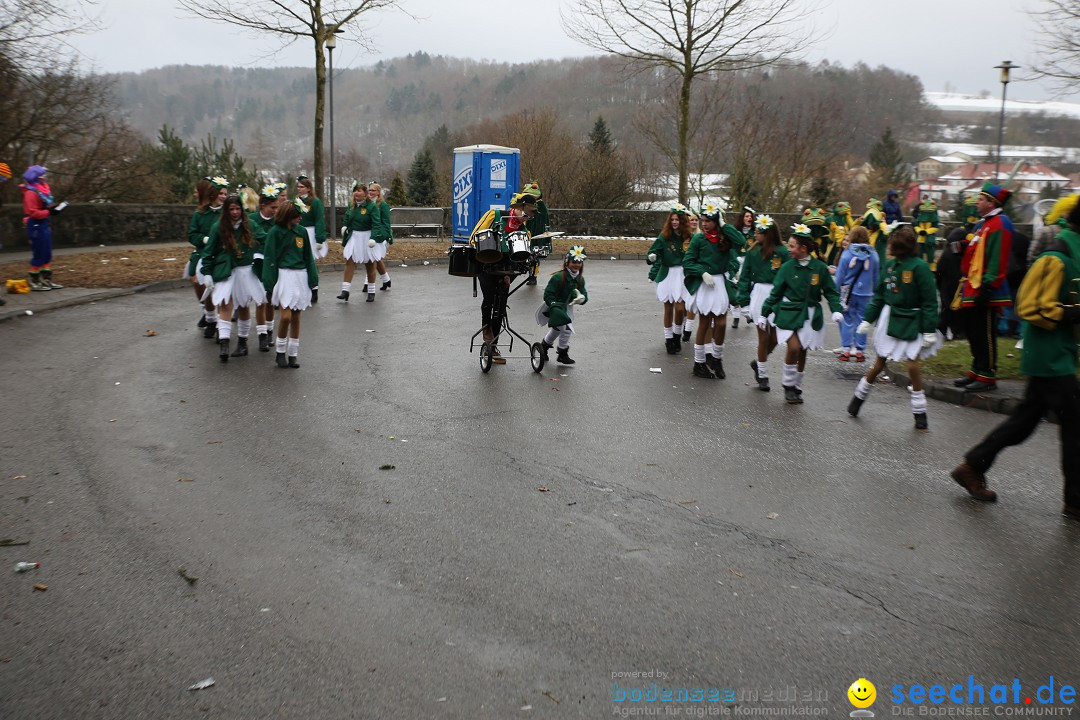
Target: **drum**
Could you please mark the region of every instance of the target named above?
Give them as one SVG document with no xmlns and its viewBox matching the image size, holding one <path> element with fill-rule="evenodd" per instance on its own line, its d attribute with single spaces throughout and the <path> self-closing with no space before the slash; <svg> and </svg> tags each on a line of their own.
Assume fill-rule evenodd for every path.
<svg viewBox="0 0 1080 720">
<path fill-rule="evenodd" d="M 470 246 L 462 244 L 452 245 L 448 250 L 448 266 L 449 274 L 453 276 L 468 277 L 473 277 L 477 274 L 476 253 L 475 249 Z"/>
<path fill-rule="evenodd" d="M 528 233 L 523 231 L 518 231 L 507 234 L 507 242 L 509 246 L 509 254 L 512 261 L 523 262 L 530 260 L 531 250 L 530 251 L 531 242 Z"/>
<path fill-rule="evenodd" d="M 476 233 L 474 237 L 475 253 L 476 261 L 484 264 L 497 262 L 502 259 L 503 253 L 500 247 L 499 239 L 495 232 L 491 230 L 483 230 Z"/>
</svg>

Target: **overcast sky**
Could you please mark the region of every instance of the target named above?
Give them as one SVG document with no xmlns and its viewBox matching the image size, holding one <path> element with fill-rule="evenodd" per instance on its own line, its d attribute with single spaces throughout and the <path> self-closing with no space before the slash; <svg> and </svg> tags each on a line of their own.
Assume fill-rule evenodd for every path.
<svg viewBox="0 0 1080 720">
<path fill-rule="evenodd" d="M 1043 6 L 1044 0 L 807 0 L 820 9 L 808 19 L 824 38 L 805 57 L 812 61 L 825 59 L 848 66 L 860 61 L 872 66 L 885 65 L 919 76 L 926 90 L 1000 94 L 1001 87 L 994 66 L 1007 59 L 1027 67 L 1035 56 L 1036 25 L 1024 10 Z M 511 62 L 579 56 L 592 53 L 566 36 L 560 22 L 558 6 L 571 10 L 576 3 L 568 0 L 401 0 L 399 4 L 416 18 L 389 9 L 362 16 L 374 49 L 370 52 L 343 40 L 335 53 L 335 68 L 368 66 L 380 59 L 402 56 L 422 49 L 431 54 Z M 169 0 L 99 0 L 100 30 L 70 39 L 86 67 L 107 72 L 134 71 L 174 64 L 222 64 L 242 66 L 304 66 L 313 64 L 311 41 L 301 41 L 272 55 L 278 43 L 271 37 L 237 36 L 235 29 L 187 16 Z M 1041 84 L 1022 80 L 1023 70 L 1009 87 L 1010 98 L 1047 99 L 1052 93 Z M 268 7 L 250 1 L 253 13 Z"/>
</svg>

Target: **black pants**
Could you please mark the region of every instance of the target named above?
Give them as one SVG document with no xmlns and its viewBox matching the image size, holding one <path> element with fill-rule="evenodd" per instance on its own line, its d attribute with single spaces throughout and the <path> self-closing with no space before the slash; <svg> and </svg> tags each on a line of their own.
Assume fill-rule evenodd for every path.
<svg viewBox="0 0 1080 720">
<path fill-rule="evenodd" d="M 1027 384 L 1024 399 L 1014 413 L 986 436 L 983 441 L 968 452 L 965 457 L 968 464 L 977 471 L 985 473 L 992 465 L 998 453 L 1005 448 L 1022 443 L 1031 435 L 1047 411 L 1052 410 L 1057 414 L 1060 423 L 1061 461 L 1065 484 L 1064 493 L 1066 506 L 1080 507 L 1080 402 L 1080 384 L 1074 375 L 1051 377 L 1032 377 Z"/>
<path fill-rule="evenodd" d="M 506 311 L 506 307 L 509 291 L 508 276 L 480 272 L 478 279 L 483 299 L 481 307 L 482 324 L 490 329 L 493 337 L 497 337 L 501 331 Z"/>
<path fill-rule="evenodd" d="M 961 310 L 965 331 L 972 356 L 971 374 L 978 380 L 995 382 L 997 378 L 997 314 L 995 309 L 988 306 L 982 307 L 968 307 Z"/>
</svg>

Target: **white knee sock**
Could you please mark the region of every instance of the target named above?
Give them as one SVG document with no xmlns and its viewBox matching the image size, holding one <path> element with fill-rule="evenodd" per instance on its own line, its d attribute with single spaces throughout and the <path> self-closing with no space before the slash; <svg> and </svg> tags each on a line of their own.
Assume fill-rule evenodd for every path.
<svg viewBox="0 0 1080 720">
<path fill-rule="evenodd" d="M 860 380 L 855 390 L 854 396 L 864 401 L 868 396 L 872 387 L 872 385 L 863 376 Z"/>
<path fill-rule="evenodd" d="M 384 273 L 379 276 L 379 280 L 384 283 L 389 281 L 390 277 L 388 272 Z"/>
<path fill-rule="evenodd" d="M 681 335 L 684 326 L 681 324 L 676 324 L 672 326 L 673 333 Z"/>
<path fill-rule="evenodd" d="M 913 414 L 925 414 L 927 411 L 927 403 L 925 393 L 925 391 L 913 391 L 911 394 L 911 406 Z"/>
<path fill-rule="evenodd" d="M 216 309 L 208 310 L 204 309 L 204 317 L 207 322 L 212 323 L 217 323 L 217 314 Z"/>
<path fill-rule="evenodd" d="M 705 363 L 705 345 L 701 344 L 694 344 L 694 359 L 695 363 Z"/>
<path fill-rule="evenodd" d="M 673 328 L 670 326 L 664 327 L 664 335 L 665 339 L 669 339 L 673 338 L 674 334 Z"/>
<path fill-rule="evenodd" d="M 556 340 L 560 334 L 558 328 L 549 328 L 548 332 L 544 335 L 544 342 L 548 345 L 554 345 Z"/>
<path fill-rule="evenodd" d="M 684 330 L 692 332 L 695 330 L 696 324 L 696 319 L 689 319 L 685 321 Z"/>
<path fill-rule="evenodd" d="M 768 361 L 757 361 L 757 369 L 759 378 L 768 378 Z"/>
<path fill-rule="evenodd" d="M 785 387 L 796 387 L 797 365 L 784 363 L 783 368 L 782 385 Z"/>
<path fill-rule="evenodd" d="M 715 357 L 717 357 L 715 350 L 716 347 L 714 343 L 709 342 L 704 345 L 706 354 Z"/>
<path fill-rule="evenodd" d="M 801 390 L 803 386 L 803 379 L 806 372 L 798 371 L 796 369 L 794 387 Z"/>
<path fill-rule="evenodd" d="M 351 290 L 352 284 L 351 282 L 343 282 L 342 284 L 342 288 L 341 288 L 343 292 L 348 292 Z"/>
<path fill-rule="evenodd" d="M 251 324 L 250 318 L 249 320 L 240 320 L 238 319 L 237 323 L 238 333 L 238 337 L 243 338 L 248 338 Z"/>
<path fill-rule="evenodd" d="M 267 326 L 264 324 L 257 324 L 256 327 L 257 335 L 262 335 L 267 334 Z"/>
<path fill-rule="evenodd" d="M 278 353 L 285 353 L 287 348 L 287 338 L 275 338 L 276 352 Z"/>
<path fill-rule="evenodd" d="M 717 344 L 713 344 L 712 354 L 716 357 L 722 359 L 724 355 L 724 344 Z"/>
<path fill-rule="evenodd" d="M 266 332 L 271 335 L 273 335 L 275 325 L 274 320 L 268 320 L 266 326 Z"/>
<path fill-rule="evenodd" d="M 231 320 L 229 316 L 219 314 L 217 325 L 218 335 L 219 339 L 229 339 L 231 336 Z"/>
<path fill-rule="evenodd" d="M 287 352 L 288 356 L 292 357 L 296 357 L 298 354 L 299 344 L 300 342 L 298 338 L 294 339 L 290 337 L 287 341 L 287 346 L 288 350 Z"/>
</svg>

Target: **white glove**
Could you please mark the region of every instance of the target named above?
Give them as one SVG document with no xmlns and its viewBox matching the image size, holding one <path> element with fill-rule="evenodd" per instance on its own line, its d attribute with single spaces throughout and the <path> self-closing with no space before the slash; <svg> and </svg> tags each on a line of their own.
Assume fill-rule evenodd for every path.
<svg viewBox="0 0 1080 720">
<path fill-rule="evenodd" d="M 214 281 L 211 275 L 203 275 L 201 284 L 205 287 L 209 289 L 214 287 Z"/>
<path fill-rule="evenodd" d="M 927 333 L 922 333 L 922 348 L 927 348 L 934 344 L 937 340 L 937 334 L 933 332 Z"/>
<path fill-rule="evenodd" d="M 653 263 L 656 261 L 657 257 L 655 253 L 650 253 L 647 257 L 647 259 L 649 263 Z"/>
<path fill-rule="evenodd" d="M 714 287 L 715 281 L 713 277 L 710 273 L 707 272 L 702 274 L 702 280 L 709 288 Z"/>
<path fill-rule="evenodd" d="M 202 240 L 202 244 L 205 245 L 208 243 L 208 236 L 204 236 Z"/>
<path fill-rule="evenodd" d="M 764 331 L 768 330 L 768 319 L 764 315 L 760 315 L 757 322 L 757 327 Z"/>
<path fill-rule="evenodd" d="M 374 248 L 376 244 L 375 240 L 369 238 L 368 243 L 367 243 L 369 248 Z"/>
<path fill-rule="evenodd" d="M 340 234 L 341 237 L 344 238 L 346 233 L 347 227 L 348 226 L 342 226 Z"/>
<path fill-rule="evenodd" d="M 844 317 L 843 313 L 839 312 L 833 312 L 832 315 L 832 319 L 834 323 L 841 323 Z"/>
<path fill-rule="evenodd" d="M 581 294 L 575 289 L 574 295 L 569 304 L 576 305 L 583 305 L 585 302 L 585 296 Z"/>
<path fill-rule="evenodd" d="M 868 322 L 864 320 L 857 326 L 856 330 L 856 334 L 863 335 L 869 334 L 873 327 L 873 324 Z"/>
</svg>

